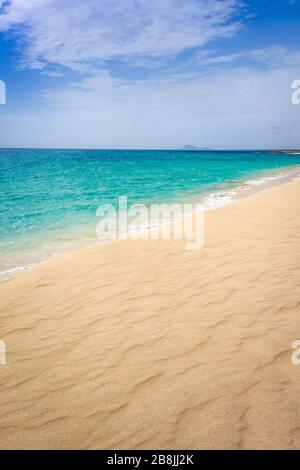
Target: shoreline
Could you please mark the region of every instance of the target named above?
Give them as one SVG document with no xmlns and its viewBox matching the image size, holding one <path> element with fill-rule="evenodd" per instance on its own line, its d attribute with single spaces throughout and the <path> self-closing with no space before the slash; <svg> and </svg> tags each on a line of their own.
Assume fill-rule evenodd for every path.
<svg viewBox="0 0 300 470">
<path fill-rule="evenodd" d="M 215 196 L 215 194 L 224 193 L 224 197 L 232 196 L 231 200 L 225 203 L 215 207 L 210 208 L 207 210 L 214 210 L 225 206 L 230 203 L 250 196 L 255 193 L 263 191 L 266 189 L 286 184 L 286 183 L 295 179 L 300 176 L 300 165 L 295 165 L 297 166 L 290 167 L 287 171 L 287 167 L 265 172 L 259 176 L 257 175 L 250 179 L 248 179 L 234 187 L 230 189 L 225 189 L 216 193 L 213 193 L 207 197 Z"/>
<path fill-rule="evenodd" d="M 209 193 L 201 196 L 200 200 L 193 199 L 192 201 L 188 200 L 185 202 L 201 203 L 204 207 L 205 212 L 219 209 L 251 195 L 269 188 L 282 185 L 300 176 L 300 165 L 277 168 L 264 172 L 249 179 L 248 178 L 243 181 L 237 181 L 235 185 Z M 78 239 L 78 246 L 64 248 L 58 251 L 47 255 L 44 259 L 23 265 L 14 266 L 4 271 L 0 271 L 0 284 L 22 273 L 33 269 L 40 264 L 69 252 L 79 251 L 88 247 L 98 247 L 104 244 L 110 243 L 117 240 L 100 241 L 96 239 L 83 244 L 81 239 Z M 150 232 L 155 227 L 147 227 Z"/>
</svg>

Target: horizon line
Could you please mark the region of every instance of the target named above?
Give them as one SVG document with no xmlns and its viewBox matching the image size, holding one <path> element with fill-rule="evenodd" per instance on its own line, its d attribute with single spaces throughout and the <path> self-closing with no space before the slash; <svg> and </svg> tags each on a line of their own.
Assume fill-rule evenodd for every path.
<svg viewBox="0 0 300 470">
<path fill-rule="evenodd" d="M 203 148 L 185 149 L 184 147 L 180 148 L 118 148 L 84 147 L 0 147 L 0 150 L 84 150 L 107 151 L 180 151 L 192 153 L 195 152 L 211 152 L 234 151 L 250 151 L 248 152 L 257 151 L 300 151 L 300 148 L 282 148 L 284 147 L 276 148 L 239 148 Z"/>
</svg>

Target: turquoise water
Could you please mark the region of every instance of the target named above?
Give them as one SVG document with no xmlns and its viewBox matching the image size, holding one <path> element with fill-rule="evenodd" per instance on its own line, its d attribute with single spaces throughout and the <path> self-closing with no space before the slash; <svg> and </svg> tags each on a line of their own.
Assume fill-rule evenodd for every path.
<svg viewBox="0 0 300 470">
<path fill-rule="evenodd" d="M 244 181 L 260 177 L 268 172 L 277 172 L 286 169 L 290 166 L 300 165 L 300 155 L 281 155 L 258 151 L 254 152 L 172 151 L 46 150 L 9 150 L 1 149 L 0 154 L 0 272 L 6 271 L 41 260 L 56 252 L 96 240 L 96 208 L 104 202 L 116 203 L 119 195 L 127 195 L 130 203 L 172 202 L 191 199 L 195 200 L 214 192 L 238 186 Z"/>
</svg>

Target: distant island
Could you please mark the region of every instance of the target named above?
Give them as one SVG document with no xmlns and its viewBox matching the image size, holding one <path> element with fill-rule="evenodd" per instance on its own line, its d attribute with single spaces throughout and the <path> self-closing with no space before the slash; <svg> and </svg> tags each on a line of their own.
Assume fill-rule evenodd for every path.
<svg viewBox="0 0 300 470">
<path fill-rule="evenodd" d="M 199 148 L 195 146 L 191 145 L 188 144 L 181 148 L 181 150 L 195 151 L 200 150 L 210 150 L 210 149 L 205 147 L 203 148 Z"/>
</svg>

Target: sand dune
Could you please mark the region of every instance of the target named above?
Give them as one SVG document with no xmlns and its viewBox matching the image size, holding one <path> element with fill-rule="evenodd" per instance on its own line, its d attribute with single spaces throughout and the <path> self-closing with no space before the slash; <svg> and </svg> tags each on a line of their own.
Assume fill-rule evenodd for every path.
<svg viewBox="0 0 300 470">
<path fill-rule="evenodd" d="M 199 251 L 184 251 L 184 241 L 122 241 L 99 247 L 90 247 L 56 257 L 0 285 L 0 338 L 6 342 L 8 364 L 0 367 L 0 448 L 79 449 L 149 449 L 187 449 L 300 448 L 300 368 L 291 363 L 291 343 L 300 336 L 300 184 L 298 180 L 282 186 L 269 189 L 207 214 L 205 248 Z"/>
</svg>

